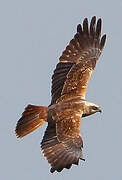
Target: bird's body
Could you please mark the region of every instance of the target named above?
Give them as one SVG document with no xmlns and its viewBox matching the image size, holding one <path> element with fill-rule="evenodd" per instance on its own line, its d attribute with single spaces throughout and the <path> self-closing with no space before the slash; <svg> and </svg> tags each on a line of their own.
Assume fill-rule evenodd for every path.
<svg viewBox="0 0 122 180">
<path fill-rule="evenodd" d="M 106 35 L 101 38 L 101 19 L 98 20 L 96 25 L 96 17 L 93 17 L 89 28 L 87 17 L 83 23 L 83 29 L 81 25 L 77 25 L 77 32 L 73 39 L 72 39 L 60 58 L 52 77 L 52 98 L 51 103 L 48 107 L 40 106 L 28 105 L 26 108 L 17 124 L 16 131 L 17 136 L 21 138 L 22 137 L 28 134 L 47 121 L 48 125 L 41 143 L 41 147 L 44 155 L 47 159 L 51 166 L 51 172 L 57 171 L 60 172 L 65 168 L 69 169 L 73 164 L 79 164 L 79 159 L 84 160 L 82 152 L 83 145 L 83 141 L 80 132 L 80 126 L 82 117 L 88 116 L 97 112 L 102 112 L 99 106 L 93 103 L 86 101 L 85 96 L 89 80 L 94 69 L 95 69 L 96 63 L 101 53 L 105 43 Z"/>
</svg>

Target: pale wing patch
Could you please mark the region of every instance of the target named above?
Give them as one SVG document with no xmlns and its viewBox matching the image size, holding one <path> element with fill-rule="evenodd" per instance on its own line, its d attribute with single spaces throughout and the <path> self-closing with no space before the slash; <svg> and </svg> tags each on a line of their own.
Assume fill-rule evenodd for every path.
<svg viewBox="0 0 122 180">
<path fill-rule="evenodd" d="M 74 65 L 69 72 L 67 76 L 67 78 L 64 84 L 64 86 L 61 94 L 63 95 L 58 99 L 58 102 L 63 99 L 65 99 L 65 95 L 68 99 L 68 95 L 69 97 L 78 96 L 82 96 L 82 98 L 85 98 L 85 95 L 89 80 L 91 76 L 93 69 L 92 64 L 90 63 L 85 63 L 84 65 L 83 61 L 78 64 Z"/>
</svg>

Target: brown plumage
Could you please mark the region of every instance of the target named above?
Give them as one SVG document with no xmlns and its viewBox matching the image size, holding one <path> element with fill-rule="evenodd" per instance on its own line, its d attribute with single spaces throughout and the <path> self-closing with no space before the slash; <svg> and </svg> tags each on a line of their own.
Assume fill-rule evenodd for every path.
<svg viewBox="0 0 122 180">
<path fill-rule="evenodd" d="M 83 141 L 81 137 L 80 132 L 81 117 L 87 116 L 101 111 L 100 107 L 97 105 L 89 102 L 85 100 L 85 96 L 88 83 L 92 73 L 95 68 L 98 59 L 103 49 L 106 39 L 106 35 L 101 36 L 101 18 L 96 23 L 96 17 L 93 17 L 89 26 L 88 20 L 86 17 L 83 22 L 83 27 L 79 24 L 77 27 L 77 32 L 74 37 L 64 51 L 61 56 L 52 77 L 52 91 L 51 89 L 52 97 L 51 103 L 48 107 L 28 105 L 17 124 L 16 129 L 16 133 L 18 137 L 22 137 L 28 134 L 37 128 L 45 122 L 48 122 L 48 125 L 41 143 L 41 147 L 44 155 L 47 159 L 51 166 L 51 172 L 57 171 L 60 172 L 65 168 L 69 169 L 74 164 L 78 165 L 79 159 L 84 160 L 82 152 L 83 145 Z"/>
<path fill-rule="evenodd" d="M 43 106 L 28 105 L 25 109 L 25 110 L 22 114 L 22 116 L 17 123 L 17 125 L 15 131 L 18 138 L 21 138 L 26 135 L 30 133 L 45 123 L 45 119 L 47 118 L 47 107 Z"/>
</svg>

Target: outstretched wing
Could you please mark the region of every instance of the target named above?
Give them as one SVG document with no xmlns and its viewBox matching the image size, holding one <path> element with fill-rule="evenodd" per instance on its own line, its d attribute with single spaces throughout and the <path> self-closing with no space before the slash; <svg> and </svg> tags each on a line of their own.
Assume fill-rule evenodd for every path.
<svg viewBox="0 0 122 180">
<path fill-rule="evenodd" d="M 82 96 L 84 99 L 89 79 L 104 46 L 106 38 L 105 34 L 101 39 L 101 18 L 96 22 L 96 17 L 93 17 L 90 24 L 90 28 L 88 25 L 88 21 L 86 18 L 83 23 L 83 27 L 80 25 L 77 26 L 77 33 L 66 48 L 62 55 L 59 59 L 61 61 L 57 65 L 52 78 L 52 99 L 51 104 L 53 104 L 66 100 L 71 97 Z M 48 118 L 50 122 L 49 123 L 42 142 L 41 145 L 44 155 L 52 166 L 51 171 L 52 173 L 56 170 L 60 172 L 64 168 L 68 169 L 74 164 L 78 164 L 79 159 L 83 159 L 82 156 L 82 151 L 83 143 L 82 139 L 80 135 L 80 123 L 82 114 L 68 108 L 68 110 L 65 109 L 56 116 Z M 56 110 L 56 114 L 58 113 Z"/>
<path fill-rule="evenodd" d="M 77 104 L 75 105 L 73 104 L 71 108 L 71 102 L 67 105 L 69 106 L 65 106 L 63 103 L 61 108 L 61 106 L 59 106 L 59 109 L 55 109 L 55 111 L 54 115 L 52 115 L 54 123 L 55 121 L 56 123 L 56 137 L 55 137 L 48 139 L 48 141 L 43 142 L 42 147 L 44 155 L 47 159 L 48 161 L 51 165 L 51 172 L 57 171 L 59 172 L 63 170 L 63 168 L 67 168 L 68 169 L 74 164 L 78 165 L 80 159 L 84 160 L 83 157 L 82 153 L 83 143 L 82 139 L 80 135 L 80 125 L 82 113 L 82 110 L 78 108 Z"/>
<path fill-rule="evenodd" d="M 81 88 L 81 83 L 82 85 L 82 90 L 80 89 L 80 95 L 85 96 L 85 94 L 88 82 L 89 79 L 93 69 L 95 68 L 96 62 L 98 59 L 101 53 L 105 43 L 106 38 L 105 34 L 101 39 L 101 23 L 102 25 L 101 19 L 98 19 L 97 24 L 96 21 L 96 17 L 93 17 L 90 24 L 89 28 L 87 17 L 83 22 L 83 27 L 79 24 L 77 27 L 77 32 L 76 34 L 64 51 L 59 59 L 60 61 L 57 65 L 53 75 L 52 78 L 52 91 L 51 89 L 52 95 L 52 99 L 51 104 L 55 103 L 58 98 L 62 95 L 70 92 L 71 93 L 76 83 L 76 87 L 78 85 L 77 81 L 79 81 L 79 74 L 82 74 L 83 76 L 80 81 L 79 87 L 80 86 Z M 75 74 L 75 72 L 77 68 L 77 72 Z M 83 83 L 84 79 L 85 77 L 85 83 L 84 81 Z M 80 65 L 76 65 L 79 64 L 80 62 Z M 74 93 L 76 93 L 75 90 Z"/>
<path fill-rule="evenodd" d="M 72 62 L 76 62 L 76 63 L 88 56 L 94 55 L 99 56 L 99 51 L 101 52 L 102 48 L 103 49 L 105 41 L 105 35 L 103 36 L 101 40 L 100 41 L 101 35 L 101 30 L 102 20 L 100 19 L 99 18 L 96 24 L 96 17 L 94 16 L 91 21 L 90 26 L 89 28 L 88 20 L 86 17 L 83 22 L 83 26 L 82 27 L 80 23 L 77 27 L 77 32 L 73 39 L 71 40 L 69 44 L 66 48 L 64 52 L 63 52 L 61 57 L 59 58 L 60 62 L 65 62 L 63 63 Z M 90 51 L 93 51 L 91 54 Z M 97 53 L 96 51 L 97 49 Z"/>
</svg>

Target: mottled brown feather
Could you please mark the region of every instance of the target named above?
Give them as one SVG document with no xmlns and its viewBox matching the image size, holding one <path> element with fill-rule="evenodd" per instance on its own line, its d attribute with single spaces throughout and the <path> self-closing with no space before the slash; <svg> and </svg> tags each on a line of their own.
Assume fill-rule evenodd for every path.
<svg viewBox="0 0 122 180">
<path fill-rule="evenodd" d="M 40 126 L 44 124 L 46 122 L 47 114 L 47 107 L 43 106 L 28 105 L 25 109 L 25 110 L 22 114 L 22 116 L 17 123 L 15 131 L 18 138 L 21 138 L 26 135 L 32 132 Z"/>
<path fill-rule="evenodd" d="M 51 105 L 56 104 L 54 111 L 48 112 L 48 119 L 47 117 L 48 125 L 41 145 L 44 155 L 48 161 L 51 165 L 51 172 L 57 171 L 60 172 L 65 168 L 69 169 L 73 164 L 78 164 L 79 160 L 80 159 L 84 160 L 82 154 L 83 141 L 80 135 L 80 126 L 81 118 L 83 114 L 82 110 L 83 107 L 74 106 L 74 101 L 79 97 L 85 100 L 85 95 L 89 80 L 93 70 L 94 70 L 95 66 L 105 44 L 106 38 L 105 34 L 101 39 L 101 28 L 102 22 L 99 18 L 96 24 L 96 17 L 94 16 L 91 21 L 90 26 L 86 17 L 83 22 L 83 26 L 79 24 L 77 27 L 77 32 L 64 51 L 59 59 L 60 62 L 57 64 L 56 68 L 52 77 L 52 98 Z M 68 105 L 64 103 L 71 101 Z"/>
<path fill-rule="evenodd" d="M 90 26 L 90 28 L 89 29 L 88 23 L 88 19 L 86 18 L 84 19 L 83 24 L 83 29 L 82 26 L 79 24 L 77 27 L 77 32 L 73 39 L 71 40 L 69 44 L 63 52 L 60 58 L 59 57 L 60 62 L 65 62 L 63 63 L 72 62 L 79 62 L 80 59 L 81 61 L 82 54 L 86 51 L 92 48 L 92 49 L 97 47 L 100 51 L 101 54 L 101 50 L 102 50 L 99 42 L 101 33 L 101 26 L 102 22 L 99 18 L 96 25 L 96 17 L 94 16 L 91 21 Z"/>
<path fill-rule="evenodd" d="M 71 94 L 71 96 L 83 96 L 81 97 L 85 99 L 85 95 L 88 84 L 89 78 L 90 80 L 91 75 L 96 63 L 96 61 L 94 58 L 91 62 L 91 60 L 84 61 L 86 60 L 84 60 L 77 64 L 73 66 L 69 73 L 68 73 L 66 81 L 65 81 L 63 89 L 61 94 L 63 95 L 58 99 L 58 103 L 60 100 L 61 99 L 68 94 Z"/>
<path fill-rule="evenodd" d="M 91 21 L 90 26 L 88 24 L 88 20 L 86 17 L 83 22 L 83 27 L 79 24 L 77 27 L 77 32 L 74 37 L 70 42 L 69 44 L 63 52 L 60 58 L 59 57 L 60 63 L 57 64 L 56 68 L 52 77 L 52 91 L 51 89 L 52 95 L 52 99 L 51 104 L 54 104 L 59 97 L 64 94 L 64 89 L 66 89 L 67 83 L 69 87 L 68 79 L 69 74 L 73 74 L 71 69 L 74 69 L 74 66 L 82 61 L 84 62 L 82 64 L 83 66 L 86 62 L 87 64 L 87 68 L 88 68 L 92 70 L 96 67 L 91 67 L 91 63 L 93 63 L 89 61 L 93 61 L 94 65 L 96 65 L 96 62 L 98 59 L 104 46 L 106 38 L 106 35 L 103 36 L 100 41 L 101 32 L 102 20 L 100 19 L 99 18 L 96 24 L 96 17 L 94 16 Z M 84 98 L 86 90 L 86 89 L 82 89 L 81 94 Z M 91 79 L 88 77 L 88 72 L 86 72 L 87 80 Z M 75 93 L 71 92 L 70 91 L 71 95 Z M 90 68 L 88 66 L 88 62 L 90 67 Z M 89 73 L 89 75 L 90 77 L 91 73 Z M 82 68 L 82 66 L 81 65 L 81 70 Z M 71 78 L 70 81 L 71 83 Z M 62 91 L 63 89 L 63 93 Z"/>
<path fill-rule="evenodd" d="M 83 141 L 80 135 L 80 131 L 81 117 L 88 115 L 87 107 L 85 104 L 85 97 L 86 91 L 91 74 L 95 67 L 106 41 L 106 35 L 101 36 L 101 32 L 102 22 L 100 18 L 96 23 L 96 17 L 94 16 L 89 24 L 87 18 L 85 18 L 82 25 L 79 24 L 77 27 L 77 32 L 74 37 L 69 43 L 66 48 L 63 52 L 59 59 L 59 62 L 56 67 L 53 74 L 52 79 L 52 87 L 51 91 L 52 97 L 51 103 L 48 107 L 42 106 L 28 105 L 25 110 L 22 114 L 22 116 L 17 123 L 16 129 L 16 133 L 17 137 L 22 137 L 30 133 L 40 126 L 46 122 L 48 122 L 48 125 L 41 143 L 41 147 L 44 155 L 47 159 L 51 166 L 51 172 L 57 171 L 59 172 L 66 168 L 68 169 L 71 168 L 72 164 L 78 165 L 80 159 L 83 160 L 82 147 L 83 149 Z"/>
</svg>

